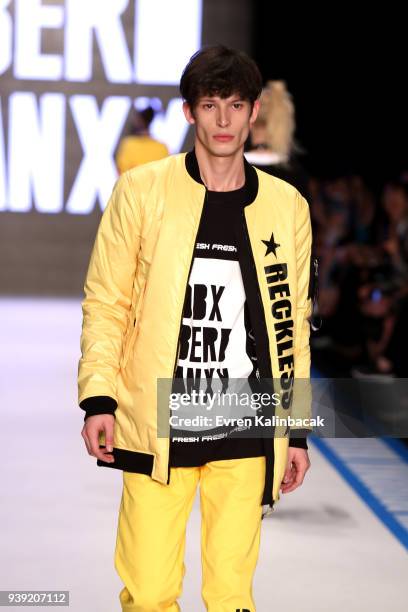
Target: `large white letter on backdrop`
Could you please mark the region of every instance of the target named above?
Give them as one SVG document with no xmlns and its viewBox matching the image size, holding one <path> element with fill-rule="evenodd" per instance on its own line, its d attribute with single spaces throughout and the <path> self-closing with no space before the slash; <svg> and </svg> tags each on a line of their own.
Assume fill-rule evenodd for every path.
<svg viewBox="0 0 408 612">
<path fill-rule="evenodd" d="M 10 96 L 9 103 L 9 204 L 8 209 L 17 212 L 24 212 L 31 209 L 32 199 L 36 208 L 39 212 L 56 213 L 63 211 L 63 182 L 65 139 L 65 95 L 58 93 L 48 93 L 41 96 L 38 104 L 34 93 L 16 92 Z"/>
<path fill-rule="evenodd" d="M 98 196 L 102 207 L 106 206 L 114 183 L 117 177 L 117 172 L 113 157 L 116 146 L 129 112 L 131 105 L 131 98 L 114 96 L 105 99 L 100 113 L 94 96 L 77 96 L 71 97 L 70 104 L 71 110 L 78 132 L 84 154 L 80 167 L 70 193 L 66 207 L 67 212 L 77 214 L 89 214 L 95 206 L 96 199 Z"/>
<path fill-rule="evenodd" d="M 182 71 L 191 55 L 201 47 L 202 0 L 138 0 L 136 4 L 135 19 L 135 79 L 137 83 L 169 85 L 178 85 Z"/>
<path fill-rule="evenodd" d="M 43 5 L 41 0 L 15 0 L 15 44 L 14 73 L 16 78 L 23 79 L 32 79 L 61 80 L 62 74 L 63 58 L 58 55 L 41 53 L 41 28 L 62 28 L 64 24 L 64 11 L 62 6 Z"/>
<path fill-rule="evenodd" d="M 132 64 L 120 15 L 127 9 L 128 0 L 66 0 L 66 8 L 65 51 L 66 58 L 65 71 L 65 78 L 70 81 L 78 81 L 82 82 L 91 80 L 93 73 L 93 32 L 95 34 L 107 80 L 113 83 L 132 83 Z"/>
<path fill-rule="evenodd" d="M 12 61 L 12 52 L 13 48 L 12 39 L 12 31 L 13 29 L 11 16 L 7 9 L 10 3 L 10 0 L 0 0 L 0 75 L 4 73 L 10 66 Z"/>
</svg>

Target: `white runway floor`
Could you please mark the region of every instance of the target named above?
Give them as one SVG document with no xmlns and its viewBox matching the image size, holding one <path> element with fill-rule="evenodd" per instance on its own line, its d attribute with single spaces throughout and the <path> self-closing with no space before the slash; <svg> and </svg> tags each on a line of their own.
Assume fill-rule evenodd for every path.
<svg viewBox="0 0 408 612">
<path fill-rule="evenodd" d="M 117 515 L 121 491 L 121 471 L 96 467 L 96 460 L 87 454 L 80 432 L 83 424 L 83 413 L 77 405 L 76 380 L 81 320 L 80 302 L 76 300 L 0 299 L 1 332 L 0 372 L 2 474 L 0 590 L 69 590 L 71 612 L 120 612 L 118 594 L 122 586 L 113 565 Z M 327 440 L 328 454 L 317 444 L 309 443 L 312 466 L 301 489 L 281 497 L 274 513 L 263 521 L 261 549 L 254 585 L 257 612 L 281 611 L 290 612 L 404 612 L 408 604 L 408 557 L 406 549 L 408 520 L 408 463 L 381 440 Z M 200 594 L 199 509 L 196 500 L 188 526 L 186 557 L 187 571 L 181 605 L 183 612 L 204 612 Z M 328 458 L 333 451 L 345 467 L 339 471 Z M 366 486 L 373 496 L 370 503 L 364 502 L 359 494 Z M 345 479 L 356 468 L 360 480 Z"/>
</svg>

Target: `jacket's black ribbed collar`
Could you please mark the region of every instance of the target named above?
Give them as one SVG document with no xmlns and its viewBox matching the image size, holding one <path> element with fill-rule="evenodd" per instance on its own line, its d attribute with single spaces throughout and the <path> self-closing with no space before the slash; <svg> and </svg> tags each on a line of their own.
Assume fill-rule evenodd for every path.
<svg viewBox="0 0 408 612">
<path fill-rule="evenodd" d="M 244 156 L 245 184 L 245 188 L 247 196 L 245 199 L 245 206 L 251 204 L 256 198 L 258 191 L 258 178 L 257 173 L 254 167 L 248 163 Z M 201 184 L 204 184 L 201 178 L 199 167 L 194 148 L 186 154 L 185 161 L 186 169 L 190 176 L 196 181 Z"/>
</svg>

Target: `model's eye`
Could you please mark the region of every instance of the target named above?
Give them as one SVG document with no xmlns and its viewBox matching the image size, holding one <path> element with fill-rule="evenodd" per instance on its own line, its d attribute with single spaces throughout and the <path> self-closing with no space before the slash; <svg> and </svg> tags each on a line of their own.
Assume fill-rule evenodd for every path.
<svg viewBox="0 0 408 612">
<path fill-rule="evenodd" d="M 210 103 L 207 103 L 203 104 L 203 106 L 204 108 L 209 110 L 213 108 L 214 106 L 214 104 Z"/>
<path fill-rule="evenodd" d="M 243 103 L 239 102 L 235 102 L 237 103 L 233 103 L 233 108 L 239 110 L 243 107 Z"/>
</svg>

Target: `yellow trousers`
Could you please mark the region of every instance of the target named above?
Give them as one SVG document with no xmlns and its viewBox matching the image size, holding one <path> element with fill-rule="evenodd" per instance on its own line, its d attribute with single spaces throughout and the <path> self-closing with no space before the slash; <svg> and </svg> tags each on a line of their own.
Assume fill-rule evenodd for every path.
<svg viewBox="0 0 408 612">
<path fill-rule="evenodd" d="M 120 506 L 115 556 L 115 567 L 124 585 L 119 597 L 123 612 L 174 612 L 182 610 L 177 602 L 181 594 L 185 571 L 184 559 L 186 524 L 194 501 L 197 485 L 200 484 L 201 528 L 202 598 L 209 612 L 233 612 L 244 609 L 255 612 L 252 590 L 253 576 L 258 558 L 261 528 L 262 508 L 261 503 L 265 478 L 265 457 L 212 461 L 201 467 L 183 467 L 171 468 L 170 485 L 164 485 L 143 474 L 123 472 L 123 492 Z"/>
</svg>

